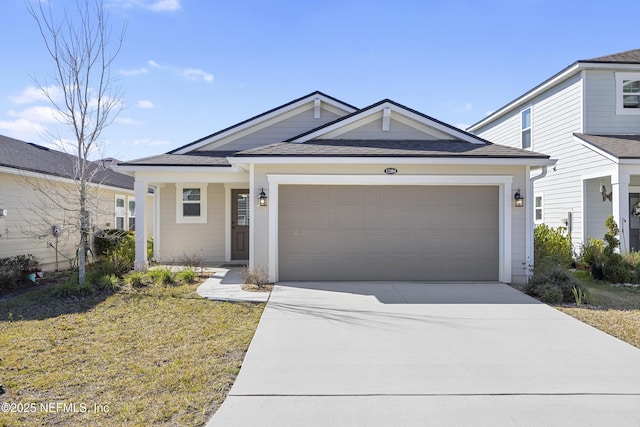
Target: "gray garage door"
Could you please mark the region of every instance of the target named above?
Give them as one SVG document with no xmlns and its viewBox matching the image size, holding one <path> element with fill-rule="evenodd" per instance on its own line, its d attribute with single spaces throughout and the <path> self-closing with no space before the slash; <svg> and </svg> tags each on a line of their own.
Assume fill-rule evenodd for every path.
<svg viewBox="0 0 640 427">
<path fill-rule="evenodd" d="M 279 280 L 448 280 L 498 280 L 498 221 L 498 186 L 341 186 L 281 185 L 279 191 Z"/>
</svg>

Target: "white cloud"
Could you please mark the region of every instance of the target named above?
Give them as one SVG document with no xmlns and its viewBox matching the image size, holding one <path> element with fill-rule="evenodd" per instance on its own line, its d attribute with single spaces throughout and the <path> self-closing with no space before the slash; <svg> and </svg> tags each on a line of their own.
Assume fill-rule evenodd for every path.
<svg viewBox="0 0 640 427">
<path fill-rule="evenodd" d="M 126 76 L 135 76 L 139 75 L 146 74 L 150 71 L 149 70 L 143 67 L 140 68 L 127 70 L 120 70 L 120 74 Z"/>
<path fill-rule="evenodd" d="M 10 95 L 8 98 L 12 103 L 20 105 L 34 103 L 36 102 L 49 101 L 42 89 L 36 86 L 27 86 L 19 95 Z M 53 100 L 60 100 L 62 97 L 62 90 L 57 86 L 49 86 L 44 88 L 44 90 Z"/>
<path fill-rule="evenodd" d="M 146 100 L 139 100 L 136 104 L 137 107 L 141 109 L 151 109 L 155 108 L 155 106 L 152 101 Z"/>
<path fill-rule="evenodd" d="M 196 80 L 200 78 L 209 83 L 213 82 L 214 78 L 212 74 L 206 72 L 200 69 L 187 68 L 182 70 L 181 74 L 185 77 L 192 80 Z"/>
<path fill-rule="evenodd" d="M 146 63 L 151 66 L 155 68 L 163 69 L 167 68 L 166 67 L 159 64 L 155 61 L 154 60 L 150 60 Z"/>
<path fill-rule="evenodd" d="M 46 128 L 40 124 L 21 118 L 20 119 L 7 121 L 0 121 L 0 129 L 4 135 L 6 134 L 21 140 L 34 142 L 40 139 L 40 137 L 46 133 Z"/>
<path fill-rule="evenodd" d="M 181 9 L 181 0 L 110 0 L 112 5 L 127 9 L 132 8 L 141 8 L 156 12 L 172 12 Z"/>
<path fill-rule="evenodd" d="M 144 123 L 131 118 L 121 117 L 117 117 L 114 121 L 121 124 L 130 125 L 139 125 Z"/>
<path fill-rule="evenodd" d="M 471 110 L 473 108 L 472 105 L 473 104 L 467 103 L 464 106 L 464 108 L 467 110 Z"/>
<path fill-rule="evenodd" d="M 9 116 L 25 120 L 36 123 L 53 123 L 60 122 L 62 118 L 61 114 L 55 108 L 47 106 L 34 106 L 21 111 L 10 110 L 8 113 Z"/>
</svg>

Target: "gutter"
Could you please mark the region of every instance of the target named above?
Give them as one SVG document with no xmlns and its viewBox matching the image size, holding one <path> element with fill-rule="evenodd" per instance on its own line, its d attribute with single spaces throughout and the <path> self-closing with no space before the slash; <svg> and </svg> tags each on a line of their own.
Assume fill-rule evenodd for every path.
<svg viewBox="0 0 640 427">
<path fill-rule="evenodd" d="M 532 274 L 531 268 L 528 267 L 534 265 L 532 260 L 534 252 L 534 220 L 532 216 L 527 222 L 530 230 L 527 234 L 528 243 L 527 246 L 527 266 L 526 270 L 527 284 L 529 281 L 530 277 Z M 528 203 L 531 203 L 532 208 L 534 203 L 533 186 L 534 182 L 542 178 L 546 177 L 548 171 L 547 166 L 542 166 L 542 171 L 540 174 L 530 178 L 528 186 Z M 529 209 L 528 212 L 530 216 L 532 211 L 535 212 L 535 206 L 533 210 Z"/>
</svg>

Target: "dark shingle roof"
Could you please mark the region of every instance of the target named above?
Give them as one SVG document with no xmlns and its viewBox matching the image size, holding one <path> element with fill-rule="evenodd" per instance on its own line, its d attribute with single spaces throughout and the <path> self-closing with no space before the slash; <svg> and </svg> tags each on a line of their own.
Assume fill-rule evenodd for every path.
<svg viewBox="0 0 640 427">
<path fill-rule="evenodd" d="M 455 140 L 428 140 L 424 141 L 410 140 L 395 141 L 391 140 L 315 140 L 304 143 L 277 143 L 236 153 L 236 157 L 271 156 L 281 156 L 302 157 L 309 156 L 332 157 L 480 157 L 489 158 L 493 157 L 514 158 L 549 158 L 549 156 L 525 150 L 494 144 L 473 144 L 468 142 Z"/>
<path fill-rule="evenodd" d="M 640 49 L 631 50 L 622 52 L 608 55 L 591 59 L 578 61 L 578 62 L 601 63 L 640 63 Z"/>
<path fill-rule="evenodd" d="M 236 153 L 235 151 L 194 151 L 188 154 L 163 154 L 120 163 L 117 165 L 124 166 L 133 165 L 156 166 L 191 166 L 220 167 L 231 166 L 226 158 Z"/>
<path fill-rule="evenodd" d="M 63 152 L 0 135 L 0 166 L 64 178 L 75 179 L 75 166 L 77 157 Z M 92 162 L 91 166 L 94 173 L 91 182 L 132 190 L 135 178 L 114 171 L 108 168 L 102 168 L 98 162 Z"/>
<path fill-rule="evenodd" d="M 593 135 L 578 133 L 574 133 L 575 136 L 604 151 L 618 158 L 640 158 L 640 135 Z"/>
</svg>

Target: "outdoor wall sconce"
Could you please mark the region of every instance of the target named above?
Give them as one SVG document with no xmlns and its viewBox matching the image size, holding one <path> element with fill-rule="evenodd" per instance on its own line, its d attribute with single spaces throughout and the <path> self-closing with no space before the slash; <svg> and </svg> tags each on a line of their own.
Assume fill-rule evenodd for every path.
<svg viewBox="0 0 640 427">
<path fill-rule="evenodd" d="M 524 205 L 524 197 L 521 195 L 519 187 L 515 192 L 514 197 L 515 207 L 523 207 Z"/>
<path fill-rule="evenodd" d="M 612 192 L 607 193 L 605 185 L 601 182 L 600 187 L 600 192 L 602 196 L 602 201 L 604 202 L 607 200 L 612 201 Z"/>
<path fill-rule="evenodd" d="M 267 206 L 267 196 L 265 193 L 263 187 L 258 197 L 258 205 L 261 207 Z"/>
<path fill-rule="evenodd" d="M 6 209 L 2 208 L 0 208 L 0 217 L 6 217 L 8 213 Z"/>
</svg>

